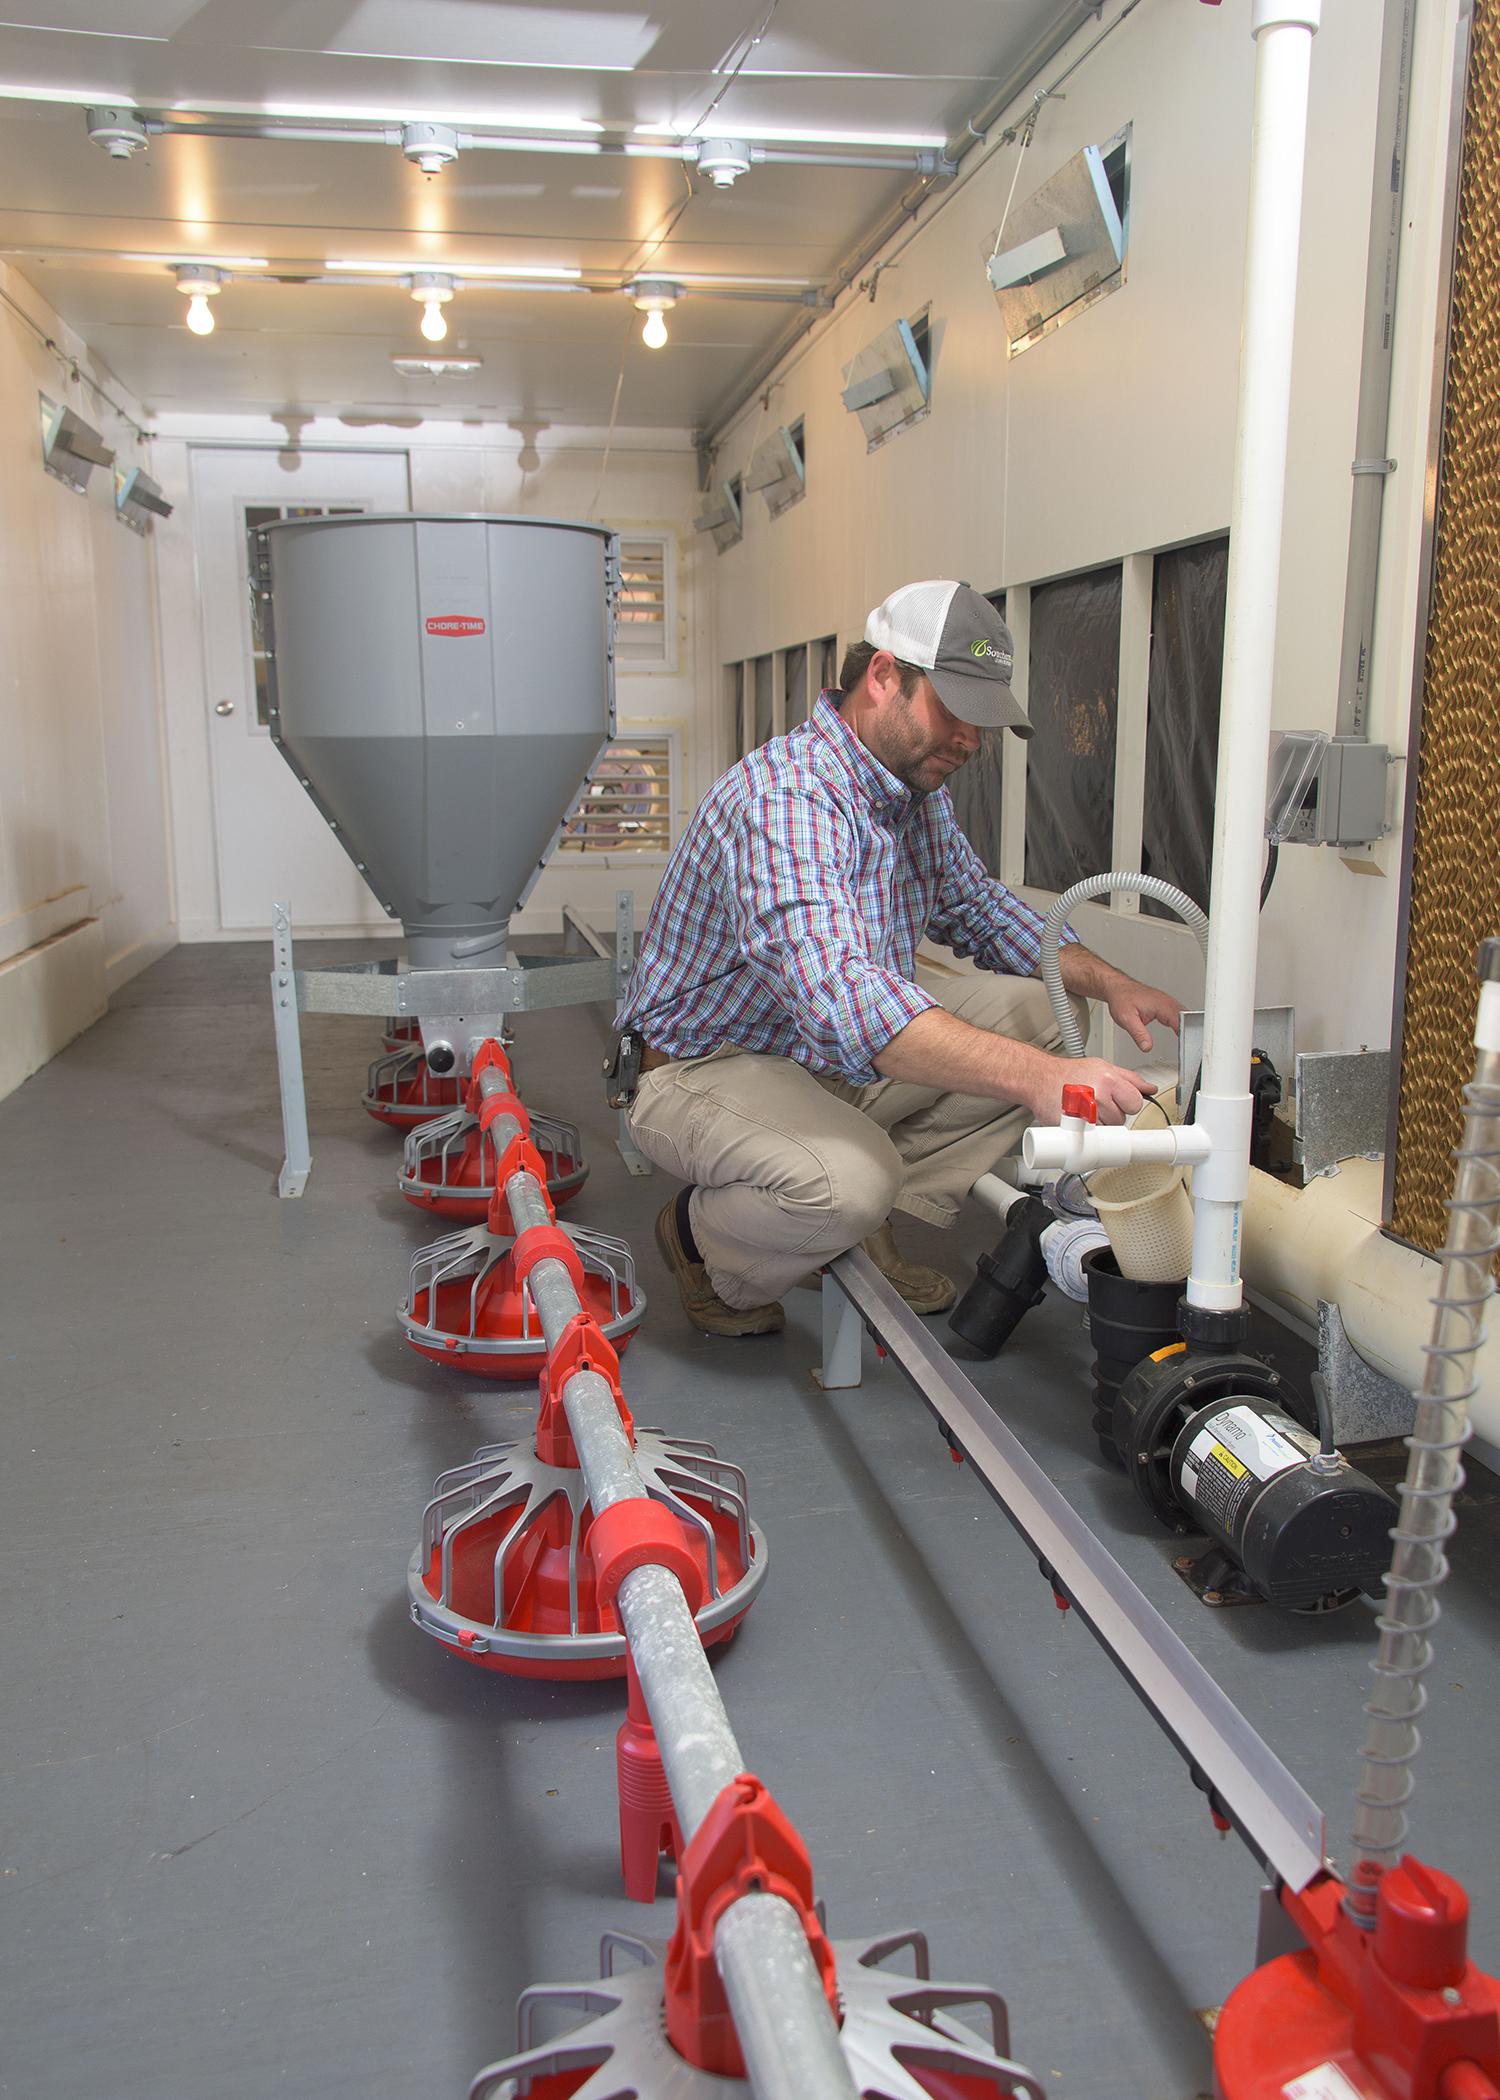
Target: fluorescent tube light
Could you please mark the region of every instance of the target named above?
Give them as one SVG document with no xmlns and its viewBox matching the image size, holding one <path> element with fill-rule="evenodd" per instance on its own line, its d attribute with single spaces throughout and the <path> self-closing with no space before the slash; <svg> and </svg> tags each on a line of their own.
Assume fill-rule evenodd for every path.
<svg viewBox="0 0 1500 2100">
<path fill-rule="evenodd" d="M 330 259 L 323 266 L 329 272 L 348 272 L 367 275 L 405 275 L 435 270 L 454 277 L 537 280 L 576 280 L 582 277 L 581 268 L 570 266 L 538 265 L 468 265 L 452 261 L 438 262 L 425 258 L 405 261 L 346 259 Z"/>
</svg>

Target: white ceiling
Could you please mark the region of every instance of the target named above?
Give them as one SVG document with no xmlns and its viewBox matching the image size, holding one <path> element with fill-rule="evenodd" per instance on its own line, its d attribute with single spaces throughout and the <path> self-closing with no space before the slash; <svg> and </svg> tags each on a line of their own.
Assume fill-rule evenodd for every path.
<svg viewBox="0 0 1500 2100">
<path fill-rule="evenodd" d="M 440 175 L 425 178 L 393 145 L 165 135 L 130 161 L 111 161 L 87 136 L 82 103 L 98 99 L 150 111 L 398 122 L 426 118 L 470 126 L 604 125 L 583 138 L 623 144 L 637 124 L 667 124 L 688 135 L 710 116 L 713 134 L 952 136 L 1060 18 L 1077 19 L 1076 0 L 869 0 L 778 0 L 760 43 L 748 47 L 770 0 L 659 0 L 656 6 L 503 5 L 501 0 L 110 0 L 58 0 L 38 9 L 11 0 L 0 36 L 0 248 L 151 409 L 460 411 L 559 424 L 607 423 L 623 367 L 617 418 L 624 427 L 698 426 L 796 315 L 796 306 L 691 292 L 669 317 L 670 344 L 655 353 L 640 343 L 640 319 L 617 288 L 635 276 L 759 279 L 816 287 L 916 179 L 912 171 L 761 164 L 720 192 L 678 161 L 550 152 L 467 150 Z M 422 351 L 418 308 L 399 284 L 336 286 L 238 279 L 216 297 L 213 336 L 194 338 L 167 263 L 127 258 L 266 257 L 272 277 L 317 274 L 333 258 L 406 263 L 417 269 L 565 266 L 583 270 L 589 290 L 462 289 L 449 307 L 446 351 L 480 355 L 483 369 L 460 380 L 401 380 L 390 357 Z"/>
</svg>

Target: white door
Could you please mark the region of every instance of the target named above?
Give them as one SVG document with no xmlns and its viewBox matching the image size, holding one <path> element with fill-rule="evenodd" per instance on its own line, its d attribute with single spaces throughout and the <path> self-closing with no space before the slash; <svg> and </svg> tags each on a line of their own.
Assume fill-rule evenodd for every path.
<svg viewBox="0 0 1500 2100">
<path fill-rule="evenodd" d="M 407 456 L 396 452 L 298 453 L 202 448 L 193 453 L 194 495 L 209 718 L 220 916 L 224 930 L 269 927 L 273 900 L 289 899 L 296 932 L 391 924 L 272 742 L 267 727 L 265 673 L 256 608 L 249 589 L 248 533 L 278 517 L 361 511 L 402 511 L 410 508 Z"/>
</svg>

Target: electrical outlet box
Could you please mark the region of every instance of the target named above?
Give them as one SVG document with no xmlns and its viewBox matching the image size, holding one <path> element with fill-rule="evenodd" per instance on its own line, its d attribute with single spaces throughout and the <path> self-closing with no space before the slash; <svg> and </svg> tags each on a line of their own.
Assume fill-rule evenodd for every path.
<svg viewBox="0 0 1500 2100">
<path fill-rule="evenodd" d="M 1281 738 L 1273 753 L 1270 833 L 1286 844 L 1326 845 L 1343 848 L 1371 843 L 1386 833 L 1388 747 L 1358 739 L 1292 733 Z M 1278 791 L 1277 780 L 1291 785 Z"/>
</svg>

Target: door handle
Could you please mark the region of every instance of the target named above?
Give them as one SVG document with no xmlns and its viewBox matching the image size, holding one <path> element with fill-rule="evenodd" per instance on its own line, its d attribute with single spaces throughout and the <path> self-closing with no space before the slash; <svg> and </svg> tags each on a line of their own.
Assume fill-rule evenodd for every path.
<svg viewBox="0 0 1500 2100">
<path fill-rule="evenodd" d="M 222 718 L 232 715 L 236 706 L 232 699 L 222 699 L 214 704 L 214 713 Z"/>
</svg>

